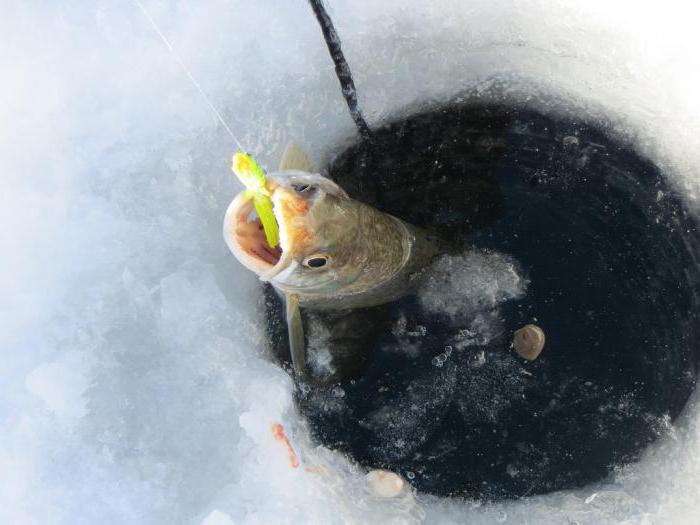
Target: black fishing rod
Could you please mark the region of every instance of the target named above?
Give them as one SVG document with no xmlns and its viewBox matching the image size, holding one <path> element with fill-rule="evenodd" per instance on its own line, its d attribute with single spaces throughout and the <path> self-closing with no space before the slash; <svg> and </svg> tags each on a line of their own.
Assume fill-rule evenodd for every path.
<svg viewBox="0 0 700 525">
<path fill-rule="evenodd" d="M 371 132 L 358 106 L 357 93 L 349 66 L 342 51 L 340 39 L 336 31 L 332 21 L 323 4 L 322 0 L 309 0 L 309 3 L 317 19 L 320 26 L 328 49 L 331 57 L 335 65 L 335 70 L 341 87 L 342 93 L 346 101 L 350 114 L 363 138 L 368 138 Z"/>
</svg>

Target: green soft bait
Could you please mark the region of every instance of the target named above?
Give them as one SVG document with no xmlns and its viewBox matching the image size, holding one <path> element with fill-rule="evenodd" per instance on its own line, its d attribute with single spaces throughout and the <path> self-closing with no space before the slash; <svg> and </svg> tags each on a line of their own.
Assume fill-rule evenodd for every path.
<svg viewBox="0 0 700 525">
<path fill-rule="evenodd" d="M 262 224 L 268 245 L 273 249 L 279 244 L 279 229 L 273 211 L 273 207 L 264 172 L 251 156 L 245 153 L 240 152 L 233 155 L 232 163 L 232 169 L 234 173 L 246 188 L 247 198 L 253 200 L 254 207 Z"/>
</svg>

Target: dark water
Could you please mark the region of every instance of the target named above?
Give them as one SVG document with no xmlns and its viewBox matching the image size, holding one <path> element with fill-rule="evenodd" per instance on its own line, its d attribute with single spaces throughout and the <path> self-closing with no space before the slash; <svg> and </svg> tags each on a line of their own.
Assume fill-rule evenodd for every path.
<svg viewBox="0 0 700 525">
<path fill-rule="evenodd" d="M 489 249 L 512 257 L 529 281 L 525 296 L 501 304 L 497 312 L 501 331 L 485 345 L 473 344 L 445 355 L 445 347 L 459 328 L 449 318 L 424 311 L 414 296 L 383 307 L 321 317 L 338 372 L 332 383 L 298 391 L 297 403 L 318 443 L 344 452 L 365 466 L 400 471 L 418 490 L 435 494 L 497 499 L 522 496 L 579 486 L 604 478 L 614 466 L 632 462 L 682 409 L 696 382 L 700 271 L 695 259 L 700 243 L 698 227 L 657 168 L 595 127 L 571 120 L 556 120 L 531 111 L 507 107 L 449 107 L 396 122 L 375 132 L 371 142 L 358 143 L 340 154 L 328 168 L 328 174 L 355 197 L 416 225 L 428 228 L 466 250 Z M 508 349 L 513 330 L 534 321 L 546 332 L 546 347 L 538 360 L 528 364 Z M 287 351 L 280 302 L 268 291 L 266 304 L 272 346 L 283 357 Z M 397 333 L 396 326 L 405 320 L 406 329 Z"/>
</svg>

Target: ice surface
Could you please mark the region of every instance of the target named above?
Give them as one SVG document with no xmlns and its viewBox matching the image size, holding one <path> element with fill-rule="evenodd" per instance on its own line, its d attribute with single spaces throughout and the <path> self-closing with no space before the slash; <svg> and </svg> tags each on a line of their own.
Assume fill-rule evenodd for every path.
<svg viewBox="0 0 700 525">
<path fill-rule="evenodd" d="M 683 416 L 639 463 L 619 470 L 607 484 L 500 504 L 420 498 L 416 501 L 379 501 L 368 492 L 363 473 L 334 452 L 312 446 L 302 421 L 294 413 L 288 376 L 264 358 L 258 284 L 230 256 L 220 236 L 222 214 L 238 187 L 227 169 L 233 145 L 131 1 L 7 2 L 0 20 L 0 171 L 4 187 L 0 194 L 0 349 L 0 523 L 39 524 L 365 523 L 527 523 L 692 523 L 700 513 L 700 409 L 696 395 Z M 465 92 L 487 99 L 509 96 L 547 111 L 561 111 L 610 122 L 617 132 L 667 171 L 693 204 L 700 188 L 700 35 L 697 31 L 698 6 L 683 2 L 389 0 L 327 1 L 338 28 L 369 123 Z M 144 2 L 244 144 L 267 166 L 275 166 L 287 141 L 300 142 L 318 165 L 354 136 L 324 44 L 306 2 L 219 0 L 196 2 Z M 283 446 L 269 432 L 271 421 L 282 422 L 303 464 L 292 470 Z"/>
<path fill-rule="evenodd" d="M 208 515 L 202 523 L 202 525 L 235 525 L 234 523 L 228 515 L 217 510 L 214 510 Z"/>
</svg>

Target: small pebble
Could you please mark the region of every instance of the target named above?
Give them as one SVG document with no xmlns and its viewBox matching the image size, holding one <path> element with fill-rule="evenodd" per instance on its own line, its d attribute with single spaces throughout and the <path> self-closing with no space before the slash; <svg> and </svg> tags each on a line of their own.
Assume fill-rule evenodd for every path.
<svg viewBox="0 0 700 525">
<path fill-rule="evenodd" d="M 368 486 L 371 492 L 378 497 L 387 498 L 393 498 L 401 494 L 405 484 L 404 480 L 398 475 L 392 472 L 384 470 L 372 470 L 366 476 Z"/>
<path fill-rule="evenodd" d="M 515 331 L 513 341 L 513 346 L 515 350 L 521 357 L 530 361 L 535 360 L 541 352 L 545 344 L 545 335 L 541 328 L 532 324 L 528 324 Z"/>
<path fill-rule="evenodd" d="M 562 142 L 564 146 L 571 146 L 578 145 L 579 143 L 579 139 L 575 136 L 570 135 L 563 137 L 563 138 Z"/>
</svg>

